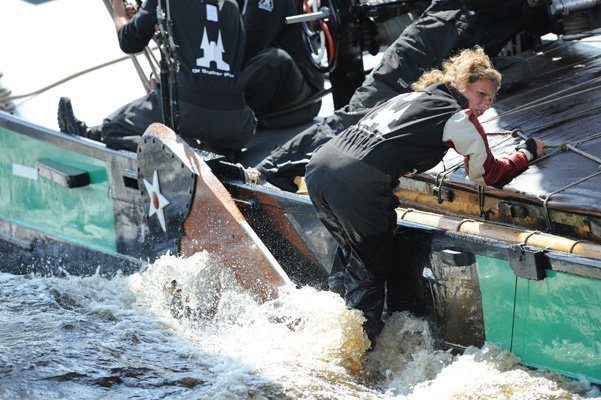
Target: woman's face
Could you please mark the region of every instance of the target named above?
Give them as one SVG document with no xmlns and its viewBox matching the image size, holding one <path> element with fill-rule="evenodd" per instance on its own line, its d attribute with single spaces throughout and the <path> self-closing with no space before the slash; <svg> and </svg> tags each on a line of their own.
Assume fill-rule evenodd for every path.
<svg viewBox="0 0 601 400">
<path fill-rule="evenodd" d="M 468 108 L 472 110 L 476 117 L 478 117 L 484 113 L 491 105 L 494 99 L 496 92 L 495 84 L 491 81 L 487 79 L 482 79 L 471 84 L 466 88 L 459 91 L 468 99 Z"/>
</svg>

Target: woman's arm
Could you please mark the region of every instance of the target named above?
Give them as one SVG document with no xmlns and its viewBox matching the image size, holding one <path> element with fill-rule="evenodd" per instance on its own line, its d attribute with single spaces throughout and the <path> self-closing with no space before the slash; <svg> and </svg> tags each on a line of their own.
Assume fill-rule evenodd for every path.
<svg viewBox="0 0 601 400">
<path fill-rule="evenodd" d="M 490 150 L 484 130 L 470 110 L 461 110 L 452 116 L 445 125 L 443 135 L 443 141 L 448 146 L 454 148 L 457 152 L 465 157 L 464 162 L 469 179 L 481 185 L 494 185 L 500 182 L 506 182 L 522 172 L 528 162 L 537 157 L 543 150 L 544 142 L 534 141 L 536 149 L 522 148 L 514 152 L 495 158 Z"/>
</svg>

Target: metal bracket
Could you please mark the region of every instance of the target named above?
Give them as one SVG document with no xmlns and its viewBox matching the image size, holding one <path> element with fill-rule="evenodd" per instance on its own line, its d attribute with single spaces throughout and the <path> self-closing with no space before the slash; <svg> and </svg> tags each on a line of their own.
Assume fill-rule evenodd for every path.
<svg viewBox="0 0 601 400">
<path fill-rule="evenodd" d="M 517 277 L 533 280 L 543 280 L 546 276 L 545 270 L 546 264 L 545 250 L 535 249 L 524 244 L 511 246 L 508 250 L 508 261 L 514 273 Z"/>
<path fill-rule="evenodd" d="M 471 265 L 475 262 L 475 258 L 473 253 L 449 249 L 445 249 L 440 252 L 442 261 L 447 265 L 456 266 L 466 266 Z"/>
<path fill-rule="evenodd" d="M 454 194 L 452 190 L 448 188 L 441 187 L 435 186 L 432 190 L 434 195 L 437 197 L 437 200 L 439 204 L 443 203 L 445 201 L 452 202 L 454 198 Z"/>
<path fill-rule="evenodd" d="M 90 184 L 90 177 L 88 172 L 62 163 L 48 158 L 43 158 L 38 160 L 37 161 L 37 170 L 39 175 L 60 185 L 70 188 L 76 188 L 86 186 Z"/>
<path fill-rule="evenodd" d="M 499 210 L 504 214 L 510 215 L 512 219 L 519 218 L 524 218 L 528 216 L 528 209 L 523 205 L 510 202 L 499 202 Z"/>
<path fill-rule="evenodd" d="M 596 219 L 592 218 L 588 218 L 584 220 L 585 224 L 587 224 L 589 228 L 590 233 L 593 235 L 601 238 L 601 223 Z"/>
</svg>

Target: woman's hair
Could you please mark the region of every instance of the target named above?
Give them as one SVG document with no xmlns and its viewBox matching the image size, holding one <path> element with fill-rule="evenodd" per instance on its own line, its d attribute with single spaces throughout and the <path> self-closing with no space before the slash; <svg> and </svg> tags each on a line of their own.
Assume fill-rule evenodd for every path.
<svg viewBox="0 0 601 400">
<path fill-rule="evenodd" d="M 441 83 L 452 84 L 461 90 L 466 88 L 471 84 L 479 80 L 487 79 L 494 83 L 497 92 L 500 88 L 501 84 L 501 74 L 494 67 L 491 61 L 481 47 L 477 46 L 472 49 L 466 49 L 454 56 L 444 61 L 442 65 L 442 69 L 434 69 L 427 71 L 415 82 L 410 86 L 414 90 L 421 90 L 435 83 Z"/>
</svg>

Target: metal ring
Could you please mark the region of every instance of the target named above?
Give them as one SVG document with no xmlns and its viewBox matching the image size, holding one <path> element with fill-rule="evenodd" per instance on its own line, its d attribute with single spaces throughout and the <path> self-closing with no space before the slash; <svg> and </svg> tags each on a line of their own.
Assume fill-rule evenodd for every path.
<svg viewBox="0 0 601 400">
<path fill-rule="evenodd" d="M 576 240 L 570 247 L 568 253 L 573 254 L 573 249 L 574 251 L 575 246 L 581 243 L 585 243 L 588 241 L 584 240 Z"/>
<path fill-rule="evenodd" d="M 465 219 L 461 221 L 456 228 L 456 231 L 459 232 L 462 225 L 467 222 L 477 222 L 476 220 L 472 219 Z"/>
<path fill-rule="evenodd" d="M 405 210 L 400 217 L 401 220 L 404 220 L 404 216 L 405 217 L 407 213 L 414 211 L 414 209 L 410 208 L 409 208 L 405 209 Z"/>
<path fill-rule="evenodd" d="M 540 234 L 542 232 L 538 231 L 533 231 L 529 233 L 524 240 L 524 244 L 528 244 L 528 240 L 534 235 L 536 234 Z"/>
</svg>

